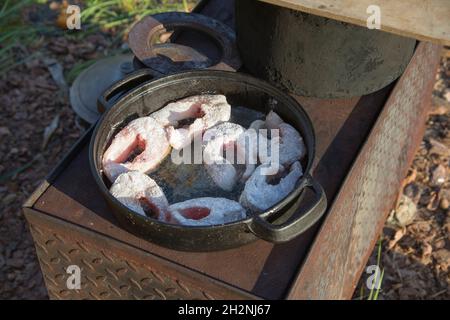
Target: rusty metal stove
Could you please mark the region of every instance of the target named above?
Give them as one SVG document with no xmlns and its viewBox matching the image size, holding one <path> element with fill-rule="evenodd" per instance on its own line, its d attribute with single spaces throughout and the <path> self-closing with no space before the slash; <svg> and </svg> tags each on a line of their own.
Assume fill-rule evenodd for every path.
<svg viewBox="0 0 450 320">
<path fill-rule="evenodd" d="M 89 170 L 88 157 L 88 144 L 92 130 L 88 131 L 25 204 L 24 211 L 31 230 L 49 294 L 52 299 L 218 299 L 240 298 L 305 299 L 350 298 L 387 215 L 396 197 L 398 189 L 422 136 L 440 49 L 438 45 L 420 43 L 410 64 L 398 82 L 370 95 L 350 99 L 330 100 L 296 97 L 308 112 L 315 126 L 318 145 L 313 175 L 324 188 L 330 201 L 329 209 L 323 221 L 302 236 L 286 244 L 276 246 L 261 240 L 237 249 L 219 252 L 203 253 L 178 252 L 160 247 L 136 237 L 122 229 L 108 209 L 96 186 Z M 233 17 L 233 1 L 210 0 L 202 2 L 202 12 L 232 25 Z M 66 272 L 68 265 L 81 266 L 81 290 L 69 290 L 65 284 L 69 276 Z"/>
</svg>

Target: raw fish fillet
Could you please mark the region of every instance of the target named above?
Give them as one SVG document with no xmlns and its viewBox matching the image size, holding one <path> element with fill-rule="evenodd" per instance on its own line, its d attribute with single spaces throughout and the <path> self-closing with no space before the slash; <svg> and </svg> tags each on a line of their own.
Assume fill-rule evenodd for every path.
<svg viewBox="0 0 450 320">
<path fill-rule="evenodd" d="M 163 127 L 157 121 L 150 117 L 142 117 L 132 121 L 118 133 L 113 139 L 111 144 L 104 153 L 102 161 L 104 172 L 111 182 L 114 182 L 117 177 L 122 173 L 130 171 L 139 171 L 143 173 L 147 173 L 155 170 L 164 159 L 170 151 L 170 145 L 168 141 Z M 130 161 L 127 159 L 137 150 L 139 154 Z"/>
<path fill-rule="evenodd" d="M 240 220 L 244 219 L 246 216 L 246 211 L 238 202 L 224 198 L 215 198 L 206 197 L 202 198 L 192 199 L 169 206 L 169 213 L 171 218 L 170 222 L 188 226 L 199 226 L 218 225 Z"/>
<path fill-rule="evenodd" d="M 111 194 L 124 205 L 140 215 L 153 217 L 162 221 L 166 221 L 166 216 L 169 204 L 162 190 L 155 181 L 145 174 L 137 171 L 133 171 L 120 174 L 113 184 L 110 189 Z"/>
<path fill-rule="evenodd" d="M 280 166 L 278 173 L 274 176 L 263 175 L 262 170 L 269 165 L 267 164 L 263 164 L 258 167 L 247 181 L 239 200 L 243 207 L 244 207 L 255 212 L 262 212 L 270 208 L 285 198 L 289 193 L 293 191 L 299 178 L 303 175 L 302 169 L 299 162 L 295 162 L 291 166 L 288 173 L 284 167 Z M 275 179 L 279 175 L 284 175 L 277 184 L 271 184 L 271 179 Z"/>
<path fill-rule="evenodd" d="M 199 95 L 189 97 L 170 103 L 159 111 L 154 112 L 151 116 L 159 122 L 166 128 L 170 144 L 177 150 L 181 149 L 189 145 L 196 136 L 201 134 L 206 130 L 218 124 L 229 120 L 231 113 L 231 107 L 228 103 L 224 95 Z M 190 119 L 194 121 L 191 124 L 182 126 L 182 122 Z"/>
</svg>

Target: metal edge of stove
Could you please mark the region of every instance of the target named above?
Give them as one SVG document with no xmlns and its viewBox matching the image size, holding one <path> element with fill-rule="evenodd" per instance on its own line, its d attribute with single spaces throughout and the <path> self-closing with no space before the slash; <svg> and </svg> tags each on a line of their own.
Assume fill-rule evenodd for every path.
<svg viewBox="0 0 450 320">
<path fill-rule="evenodd" d="M 96 123 L 95 123 L 81 135 L 74 144 L 67 152 L 63 158 L 57 162 L 57 163 L 50 172 L 39 185 L 36 189 L 27 199 L 23 204 L 22 208 L 32 208 L 39 198 L 56 179 L 59 175 L 68 165 L 83 147 L 87 139 L 89 141 Z"/>
<path fill-rule="evenodd" d="M 437 69 L 439 64 L 439 44 L 427 43 L 429 47 L 429 52 L 431 55 L 427 57 L 435 60 L 430 65 L 430 69 L 433 73 L 428 84 L 423 85 L 425 94 L 420 94 L 420 105 L 422 106 L 421 115 L 418 119 L 423 119 L 422 123 L 418 123 L 419 127 L 415 127 L 416 131 L 412 139 L 413 140 L 412 147 L 407 152 L 407 156 L 406 163 L 402 171 L 401 177 L 406 177 L 408 170 L 414 159 L 414 156 L 419 147 L 425 133 L 426 127 L 426 120 L 428 112 L 431 107 L 431 96 L 434 84 L 433 80 L 434 78 L 434 73 Z M 363 268 L 369 259 L 372 252 L 370 249 L 363 258 L 364 264 L 359 268 L 357 276 L 353 280 L 352 287 L 356 288 L 357 283 L 363 272 Z M 397 87 L 399 85 L 404 85 L 403 88 L 407 87 L 403 82 L 401 83 L 399 78 L 388 99 L 385 104 L 385 106 L 390 106 L 394 105 L 395 94 L 397 94 L 397 90 L 400 91 Z M 385 214 L 384 218 L 375 227 L 377 231 L 377 234 L 381 233 L 385 221 L 388 217 L 390 208 L 388 210 Z M 370 132 L 371 135 L 375 130 L 375 126 L 380 125 L 381 113 Z M 425 44 L 427 42 L 421 42 L 417 41 L 413 57 L 415 56 L 421 43 Z M 360 153 L 363 152 L 363 148 L 369 148 L 371 143 L 366 143 L 360 147 L 361 149 Z M 373 238 L 370 248 L 374 248 L 377 242 L 377 238 Z M 391 204 L 394 205 L 396 198 L 399 196 L 396 194 Z M 401 193 L 400 189 L 397 193 Z M 351 298 L 351 295 L 346 298 Z M 349 170 L 349 177 L 351 172 Z M 343 181 L 346 182 L 347 178 Z M 401 179 L 399 185 L 400 187 Z"/>
</svg>

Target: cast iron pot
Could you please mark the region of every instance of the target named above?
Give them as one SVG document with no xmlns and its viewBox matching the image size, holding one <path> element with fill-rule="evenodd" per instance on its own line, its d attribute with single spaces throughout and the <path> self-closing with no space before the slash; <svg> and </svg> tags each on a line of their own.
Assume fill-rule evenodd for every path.
<svg viewBox="0 0 450 320">
<path fill-rule="evenodd" d="M 147 240 L 172 249 L 187 251 L 211 251 L 232 248 L 260 239 L 276 243 L 286 242 L 301 234 L 312 226 L 325 212 L 327 200 L 322 187 L 311 178 L 309 172 L 314 158 L 315 140 L 312 124 L 304 110 L 294 99 L 265 82 L 244 74 L 222 71 L 213 71 L 209 70 L 184 72 L 149 81 L 148 71 L 144 70 L 138 71 L 114 85 L 99 99 L 99 103 L 106 112 L 96 126 L 90 145 L 90 164 L 95 180 L 108 204 L 120 223 L 131 232 Z M 147 115 L 161 108 L 170 102 L 189 96 L 205 93 L 217 93 L 224 94 L 231 105 L 240 105 L 266 112 L 272 109 L 301 132 L 307 149 L 307 155 L 302 164 L 305 173 L 292 193 L 281 202 L 260 215 L 254 215 L 243 220 L 221 225 L 194 227 L 170 224 L 137 214 L 125 207 L 109 193 L 107 179 L 101 174 L 101 158 L 112 137 L 126 124 L 132 119 Z M 298 210 L 304 193 L 307 188 L 313 191 L 314 196 L 305 210 Z M 111 105 L 108 105 L 112 94 L 120 91 L 125 93 Z M 138 85 L 139 81 L 144 81 Z"/>
<path fill-rule="evenodd" d="M 374 30 L 270 4 L 257 0 L 236 1 L 236 25 L 238 46 L 245 68 L 251 73 L 297 95 L 325 98 L 344 98 L 365 95 L 376 91 L 386 86 L 398 78 L 404 71 L 412 57 L 416 43 L 415 39 L 406 38 L 378 30 Z"/>
</svg>

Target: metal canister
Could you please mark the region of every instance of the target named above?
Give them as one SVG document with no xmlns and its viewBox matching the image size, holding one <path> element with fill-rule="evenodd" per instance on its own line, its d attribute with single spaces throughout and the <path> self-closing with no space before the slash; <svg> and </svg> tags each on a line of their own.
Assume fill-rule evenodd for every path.
<svg viewBox="0 0 450 320">
<path fill-rule="evenodd" d="M 341 98 L 365 95 L 378 90 L 393 82 L 402 74 L 412 57 L 416 44 L 416 40 L 398 36 L 378 30 L 374 30 L 281 7 L 254 0 L 236 1 L 236 19 L 238 46 L 245 68 L 252 74 L 265 79 L 283 89 L 298 95 L 325 98 Z"/>
</svg>

